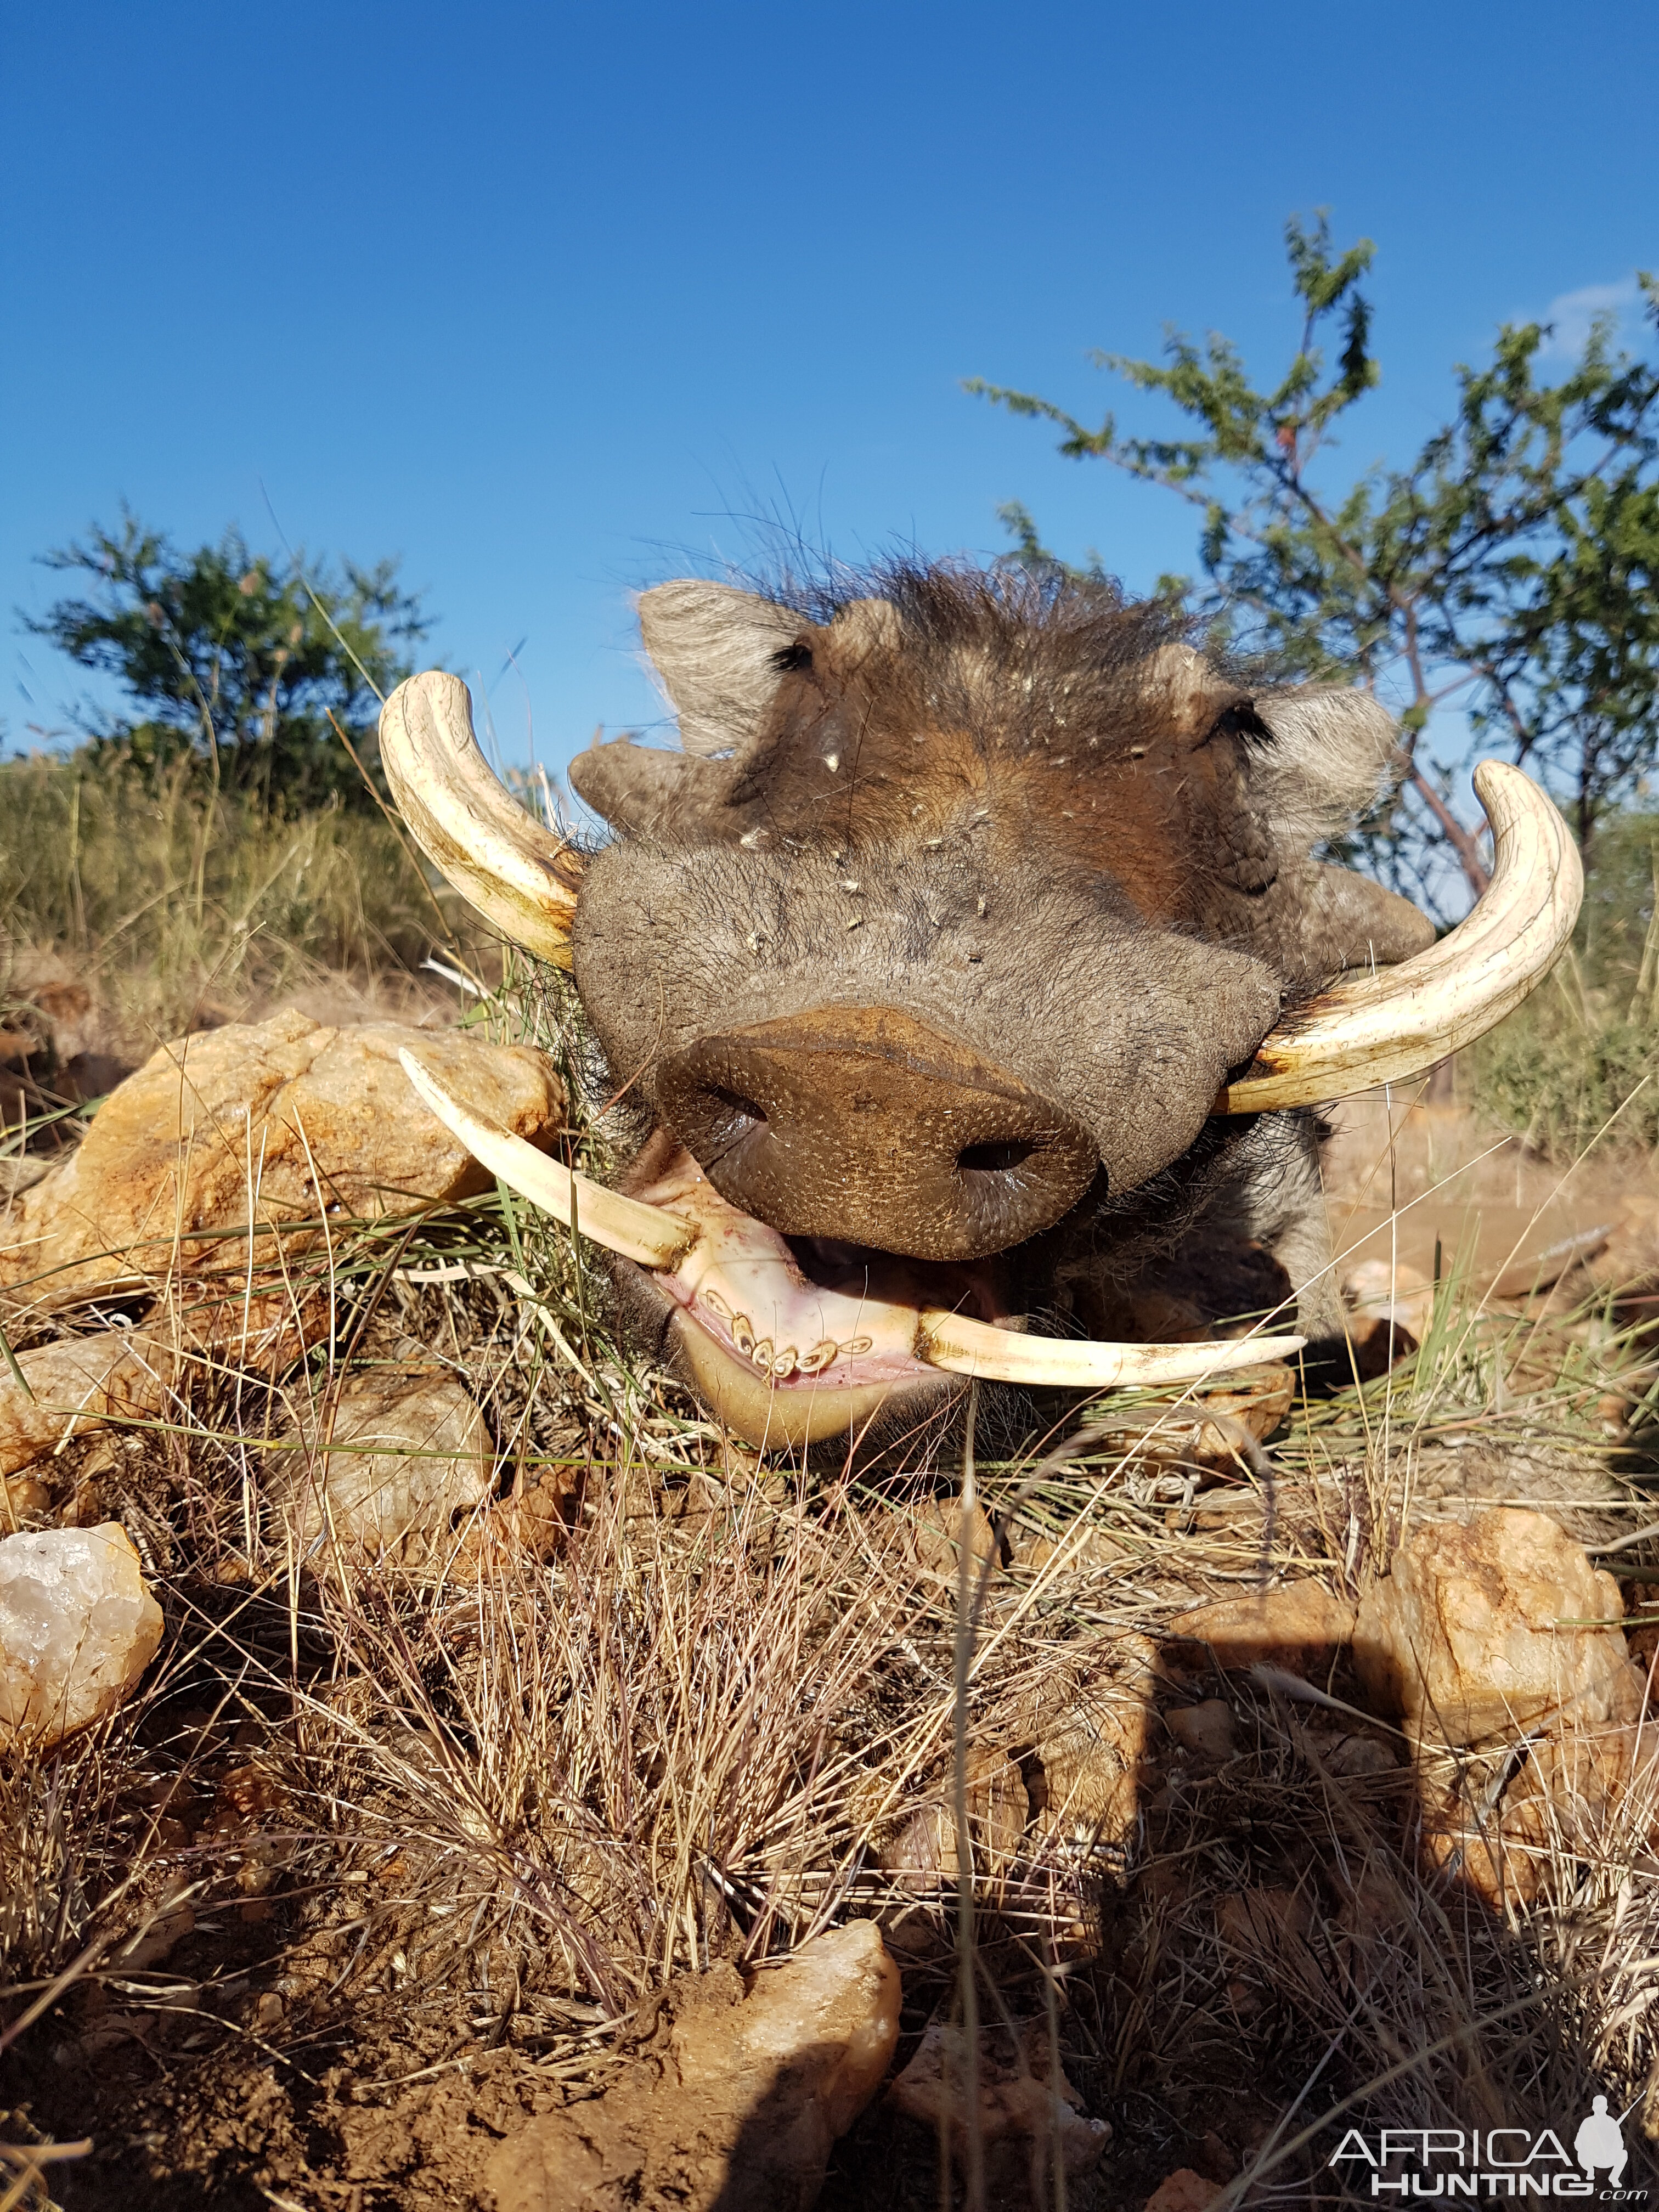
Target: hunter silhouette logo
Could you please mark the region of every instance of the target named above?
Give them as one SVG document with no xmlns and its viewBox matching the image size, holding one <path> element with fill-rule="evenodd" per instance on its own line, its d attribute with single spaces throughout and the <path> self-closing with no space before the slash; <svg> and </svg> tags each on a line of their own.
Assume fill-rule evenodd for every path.
<svg viewBox="0 0 1659 2212">
<path fill-rule="evenodd" d="M 1624 2186 L 1628 2154 L 1622 2134 L 1622 2118 L 1609 2112 L 1607 2097 L 1599 2094 L 1573 2136 L 1571 2154 L 1557 2130 L 1501 2126 L 1485 2130 L 1386 2128 L 1373 2135 L 1350 2128 L 1328 2161 L 1328 2167 L 1345 2168 L 1351 2184 L 1359 2179 L 1354 2166 L 1369 2167 L 1369 2196 L 1377 2198 L 1571 2197 L 1634 2206 L 1648 2199 L 1648 2189 Z"/>
<path fill-rule="evenodd" d="M 1583 2121 L 1574 2139 L 1573 2153 L 1587 2179 L 1594 2180 L 1597 2170 L 1607 2167 L 1608 2185 L 1617 2190 L 1622 2183 L 1627 2157 L 1620 2120 L 1608 2113 L 1607 2096 L 1598 2094 L 1593 2100 L 1592 2113 Z"/>
</svg>

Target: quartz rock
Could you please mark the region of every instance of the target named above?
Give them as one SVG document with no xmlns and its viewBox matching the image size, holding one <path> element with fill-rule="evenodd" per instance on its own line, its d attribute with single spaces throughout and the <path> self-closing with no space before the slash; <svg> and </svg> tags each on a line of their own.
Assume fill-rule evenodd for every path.
<svg viewBox="0 0 1659 2212">
<path fill-rule="evenodd" d="M 131 1692 L 160 1645 L 163 1613 L 145 1583 L 136 1552 L 121 1525 L 111 1522 L 96 1528 L 15 1534 L 0 1540 L 0 1747 L 24 1741 L 40 1750 L 106 1717 Z"/>
</svg>

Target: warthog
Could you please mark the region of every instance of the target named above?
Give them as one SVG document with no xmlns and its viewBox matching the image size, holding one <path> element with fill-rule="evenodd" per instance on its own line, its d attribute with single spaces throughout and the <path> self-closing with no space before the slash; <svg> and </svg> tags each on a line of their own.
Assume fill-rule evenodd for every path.
<svg viewBox="0 0 1659 2212">
<path fill-rule="evenodd" d="M 586 857 L 520 810 L 483 763 L 459 681 L 432 673 L 402 686 L 382 716 L 382 758 L 406 820 L 432 859 L 503 932 L 573 973 L 615 1086 L 649 1109 L 650 1132 L 617 1194 L 585 1183 L 485 1125 L 413 1070 L 430 1101 L 493 1168 L 617 1254 L 625 1312 L 723 1419 L 750 1440 L 797 1443 L 924 1418 L 975 1374 L 1035 1386 L 1188 1379 L 1340 1333 L 1317 1176 L 1316 1103 L 1420 1069 L 1495 1022 L 1544 975 L 1571 932 L 1581 890 L 1577 856 L 1549 800 L 1516 771 L 1490 763 L 1477 775 L 1497 838 L 1492 888 L 1444 941 L 1406 900 L 1314 854 L 1376 799 L 1396 753 L 1395 726 L 1364 690 L 1249 681 L 1188 643 L 1167 611 L 1099 587 L 942 565 L 892 569 L 858 592 L 814 601 L 686 580 L 641 595 L 642 638 L 680 724 L 678 751 L 617 741 L 579 757 L 570 780 L 616 840 Z M 1224 1241 L 1272 1256 L 1293 1292 L 1296 1335 L 1224 1344 L 1127 1343 L 1138 1287 Z"/>
</svg>

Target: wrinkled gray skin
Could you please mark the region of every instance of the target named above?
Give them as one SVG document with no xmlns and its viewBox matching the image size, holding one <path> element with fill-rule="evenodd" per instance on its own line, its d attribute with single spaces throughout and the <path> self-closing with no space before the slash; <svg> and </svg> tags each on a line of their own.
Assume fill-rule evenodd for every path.
<svg viewBox="0 0 1659 2212">
<path fill-rule="evenodd" d="M 1433 936 L 1417 911 L 1363 878 L 1315 862 L 1310 852 L 1376 800 L 1396 744 L 1390 719 L 1364 694 L 1332 689 L 1251 686 L 1189 651 L 1158 611 L 1126 606 L 1102 591 L 937 568 L 892 572 L 841 604 L 791 605 L 707 583 L 665 585 L 641 601 L 644 640 L 682 727 L 679 753 L 619 743 L 578 757 L 571 781 L 619 835 L 590 865 L 573 937 L 576 981 L 617 1082 L 656 1109 L 659 1072 L 700 1038 L 831 1008 L 897 1010 L 1029 1086 L 1088 1132 L 1100 1164 L 1093 1185 L 1066 1215 L 996 1259 L 1015 1310 L 1102 1334 L 1160 1268 L 1190 1282 L 1196 1255 L 1230 1239 L 1265 1248 L 1296 1288 L 1299 1327 L 1316 1340 L 1340 1333 L 1310 1113 L 1212 1119 L 1216 1094 L 1285 1014 L 1341 969 L 1408 957 Z M 880 1198 L 849 1174 L 848 1236 L 904 1250 L 902 1230 L 875 1238 Z"/>
</svg>

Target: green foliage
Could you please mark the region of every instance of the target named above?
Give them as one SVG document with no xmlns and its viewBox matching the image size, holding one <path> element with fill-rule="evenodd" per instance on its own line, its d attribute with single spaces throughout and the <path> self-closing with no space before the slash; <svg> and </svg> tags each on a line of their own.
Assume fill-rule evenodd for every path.
<svg viewBox="0 0 1659 2212">
<path fill-rule="evenodd" d="M 374 732 L 380 702 L 410 671 L 403 653 L 428 630 L 417 599 L 399 590 L 393 561 L 367 569 L 346 561 L 337 575 L 297 556 L 281 564 L 252 555 L 236 531 L 186 556 L 127 514 L 118 534 L 94 526 L 86 540 L 44 556 L 46 567 L 95 579 L 95 597 L 61 599 L 29 626 L 82 666 L 116 677 L 138 712 L 88 723 L 94 743 L 155 771 L 180 757 L 198 759 L 216 788 L 253 797 L 264 808 L 290 811 L 333 800 L 373 811 L 375 801 L 332 726 L 342 727 L 367 769 L 375 759 Z"/>
<path fill-rule="evenodd" d="M 1297 673 L 1359 679 L 1403 702 L 1405 810 L 1380 828 L 1372 855 L 1390 873 L 1432 881 L 1435 848 L 1451 848 L 1474 889 L 1485 887 L 1479 843 L 1448 805 L 1449 774 L 1422 742 L 1437 708 L 1453 700 L 1466 708 L 1484 750 L 1498 744 L 1571 800 L 1587 854 L 1601 817 L 1632 794 L 1659 744 L 1659 367 L 1613 350 L 1609 327 L 1596 325 L 1577 364 L 1555 385 L 1538 380 L 1543 325 L 1504 326 L 1486 368 L 1457 368 L 1455 410 L 1404 471 L 1377 468 L 1346 482 L 1331 465 L 1335 427 L 1380 380 L 1362 283 L 1374 254 L 1369 240 L 1336 255 L 1323 216 L 1311 231 L 1291 221 L 1286 249 L 1303 325 L 1295 354 L 1276 385 L 1258 389 L 1228 339 L 1170 334 L 1163 363 L 1100 354 L 1096 362 L 1171 404 L 1190 428 L 1174 439 L 1124 436 L 1110 414 L 1092 429 L 1048 400 L 975 380 L 969 390 L 1060 429 L 1063 455 L 1100 459 L 1172 491 L 1198 508 L 1204 588 L 1188 595 L 1194 611 Z M 1006 510 L 1022 562 L 1049 559 L 1024 509 Z M 1659 283 L 1642 277 L 1648 313 L 1659 321 Z"/>
</svg>

